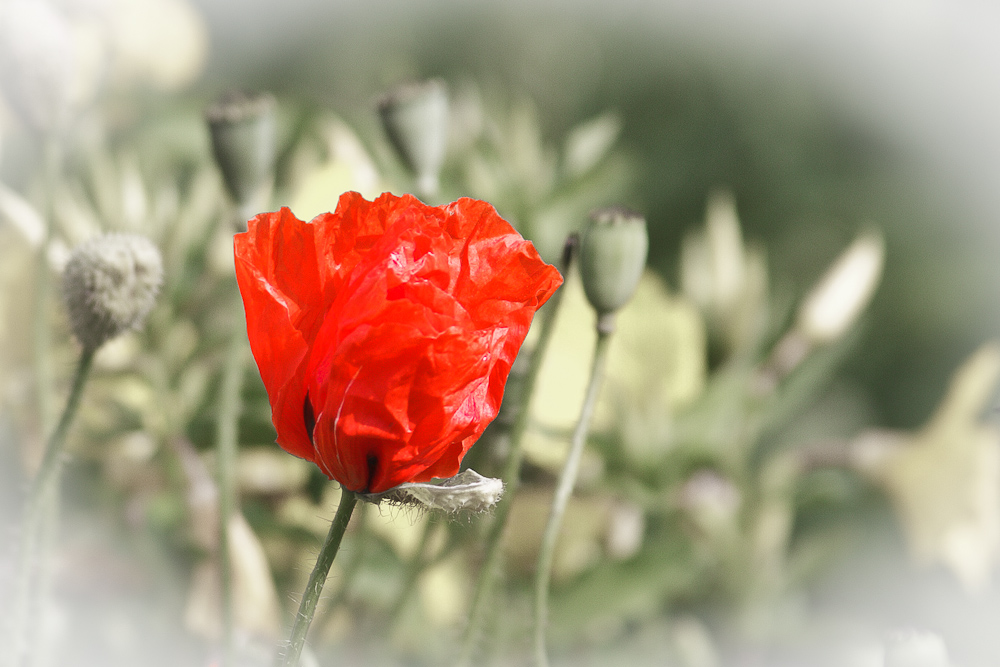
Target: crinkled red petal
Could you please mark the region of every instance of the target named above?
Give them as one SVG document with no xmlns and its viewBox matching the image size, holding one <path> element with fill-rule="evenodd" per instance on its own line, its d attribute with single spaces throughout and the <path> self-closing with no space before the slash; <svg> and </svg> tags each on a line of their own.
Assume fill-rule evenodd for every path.
<svg viewBox="0 0 1000 667">
<path fill-rule="evenodd" d="M 383 195 L 371 203 L 352 192 L 342 196 L 335 213 L 321 215 L 306 225 L 286 210 L 256 217 L 247 233 L 237 238 L 237 273 L 247 310 L 248 335 L 270 398 L 279 443 L 288 451 L 312 460 L 347 489 L 377 493 L 403 483 L 456 475 L 463 456 L 498 412 L 508 374 L 536 311 L 562 283 L 558 272 L 539 258 L 536 251 L 487 203 L 465 198 L 445 207 L 429 207 L 410 196 Z M 307 395 L 309 415 L 303 415 Z"/>
</svg>

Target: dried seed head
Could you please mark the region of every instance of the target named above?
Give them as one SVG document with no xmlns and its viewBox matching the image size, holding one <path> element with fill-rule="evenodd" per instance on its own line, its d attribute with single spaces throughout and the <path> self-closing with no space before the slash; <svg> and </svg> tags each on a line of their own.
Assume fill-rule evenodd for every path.
<svg viewBox="0 0 1000 667">
<path fill-rule="evenodd" d="M 152 308 L 162 282 L 163 272 L 160 252 L 150 240 L 138 235 L 113 233 L 100 236 L 79 245 L 73 252 L 63 272 L 63 294 L 74 334 L 85 348 L 96 349 L 108 340 L 130 329 L 139 327 Z"/>
<path fill-rule="evenodd" d="M 477 473 L 473 470 L 468 469 L 438 484 L 420 483 L 405 483 L 379 494 L 362 494 L 362 499 L 377 504 L 383 501 L 399 504 L 417 506 L 454 514 L 459 512 L 480 513 L 491 509 L 499 500 L 503 493 L 504 485 L 500 479 L 488 478 Z"/>
</svg>

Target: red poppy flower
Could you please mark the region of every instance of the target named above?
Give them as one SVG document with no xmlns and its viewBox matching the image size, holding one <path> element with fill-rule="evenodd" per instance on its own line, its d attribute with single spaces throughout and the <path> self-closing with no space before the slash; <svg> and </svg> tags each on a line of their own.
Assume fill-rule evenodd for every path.
<svg viewBox="0 0 1000 667">
<path fill-rule="evenodd" d="M 457 475 L 461 459 L 498 412 L 509 371 L 536 311 L 562 283 L 561 275 L 487 203 L 466 198 L 441 207 L 429 207 L 413 197 L 384 194 L 371 203 L 352 191 L 340 197 L 336 211 L 303 223 L 288 210 L 258 215 L 235 240 L 236 272 L 245 307 L 249 341 L 270 400 L 279 445 L 293 454 L 314 462 L 328 476 L 352 491 L 379 493 L 405 482 L 418 482 Z"/>
</svg>

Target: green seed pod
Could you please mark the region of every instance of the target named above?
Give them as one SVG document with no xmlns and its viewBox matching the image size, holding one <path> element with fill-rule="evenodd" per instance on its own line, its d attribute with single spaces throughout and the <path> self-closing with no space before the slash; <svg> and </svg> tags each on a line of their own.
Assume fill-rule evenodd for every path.
<svg viewBox="0 0 1000 667">
<path fill-rule="evenodd" d="M 276 151 L 275 99 L 269 94 L 232 91 L 223 96 L 206 110 L 206 116 L 209 126 L 214 157 L 223 177 L 225 185 L 233 200 L 239 205 L 252 202 L 270 189 L 273 181 Z"/>
<path fill-rule="evenodd" d="M 106 234 L 83 243 L 74 250 L 63 272 L 62 289 L 72 329 L 77 338 L 85 348 L 95 350 L 108 340 L 141 325 L 152 308 L 163 279 L 163 270 L 160 252 L 150 240 L 141 236 L 129 234 Z"/>
<path fill-rule="evenodd" d="M 446 85 L 442 79 L 432 79 L 422 82 L 402 85 L 385 95 L 378 103 L 379 114 L 387 136 L 404 164 L 417 176 L 418 189 L 423 193 L 432 195 L 437 193 L 439 172 L 443 164 L 447 146 L 449 123 L 448 95 Z"/>
<path fill-rule="evenodd" d="M 590 223 L 582 235 L 580 247 L 580 270 L 586 296 L 600 318 L 612 314 L 621 308 L 633 295 L 645 266 L 648 249 L 648 237 L 645 218 L 638 213 L 619 207 L 611 207 L 592 212 Z"/>
</svg>

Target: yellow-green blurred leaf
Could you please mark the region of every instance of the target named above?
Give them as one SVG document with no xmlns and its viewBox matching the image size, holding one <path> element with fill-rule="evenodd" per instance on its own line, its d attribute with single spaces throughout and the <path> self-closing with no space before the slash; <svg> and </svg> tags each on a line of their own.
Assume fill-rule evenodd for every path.
<svg viewBox="0 0 1000 667">
<path fill-rule="evenodd" d="M 304 176 L 289 206 L 300 219 L 309 220 L 321 213 L 331 211 L 335 208 L 340 194 L 347 191 L 356 191 L 371 200 L 385 188 L 373 163 L 360 141 L 349 127 L 341 121 L 328 118 L 323 129 L 327 145 L 327 159 Z"/>
<path fill-rule="evenodd" d="M 643 276 L 633 300 L 620 311 L 607 368 L 606 383 L 600 398 L 593 425 L 594 430 L 619 429 L 625 447 L 638 460 L 655 459 L 670 431 L 673 412 L 698 397 L 705 386 L 705 334 L 701 320 L 694 307 L 684 300 L 670 295 L 657 277 L 649 272 Z M 587 303 L 579 279 L 572 275 L 567 281 L 554 333 L 531 404 L 532 420 L 523 446 L 529 459 L 547 467 L 559 467 L 568 445 L 568 436 L 579 417 L 596 337 L 594 312 Z"/>
<path fill-rule="evenodd" d="M 923 563 L 941 563 L 950 568 L 968 589 L 980 589 L 988 582 L 1000 554 L 1000 430 L 993 424 L 982 422 L 980 415 L 993 393 L 1000 375 L 1000 345 L 990 342 L 981 348 L 958 369 L 943 401 L 929 423 L 918 433 L 900 438 L 874 471 L 875 476 L 884 484 L 899 514 L 914 554 Z"/>
<path fill-rule="evenodd" d="M 578 125 L 571 130 L 566 139 L 563 159 L 565 167 L 571 176 L 578 176 L 585 173 L 597 165 L 607 154 L 619 136 L 621 129 L 621 121 L 617 114 L 608 112 L 600 115 Z"/>
</svg>

